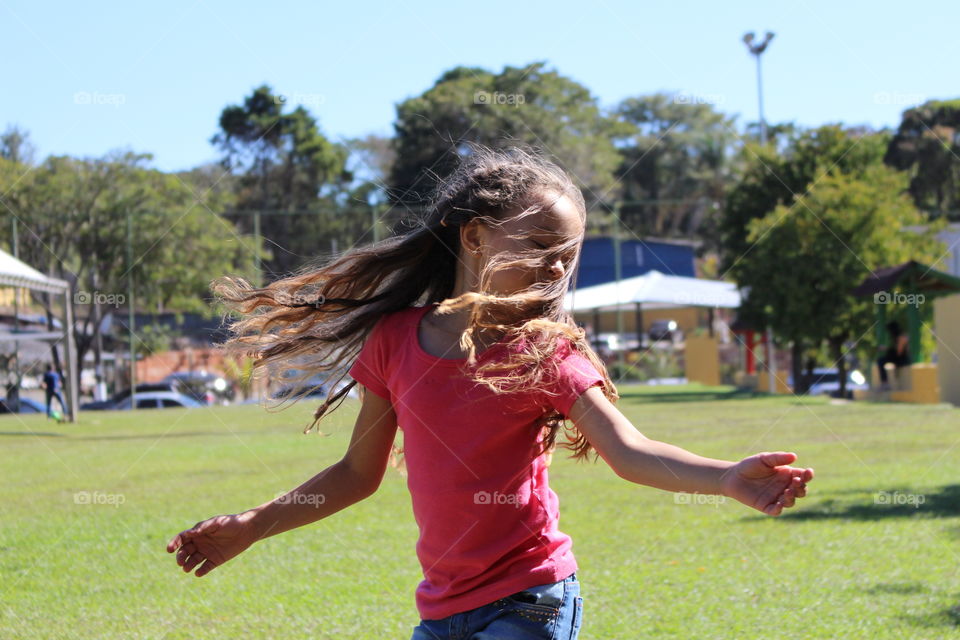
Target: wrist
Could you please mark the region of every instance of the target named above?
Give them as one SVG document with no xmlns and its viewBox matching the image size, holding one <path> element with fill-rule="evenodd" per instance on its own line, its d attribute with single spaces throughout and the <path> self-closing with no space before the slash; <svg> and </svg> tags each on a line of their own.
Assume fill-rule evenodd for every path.
<svg viewBox="0 0 960 640">
<path fill-rule="evenodd" d="M 717 494 L 726 497 L 733 497 L 728 488 L 729 484 L 735 477 L 734 467 L 738 464 L 734 462 L 725 461 L 725 464 L 721 467 L 716 486 Z"/>
<path fill-rule="evenodd" d="M 249 536 L 251 543 L 261 540 L 265 535 L 262 522 L 263 522 L 262 514 L 263 506 L 247 509 L 249 510 L 237 514 L 237 518 L 243 525 Z"/>
</svg>

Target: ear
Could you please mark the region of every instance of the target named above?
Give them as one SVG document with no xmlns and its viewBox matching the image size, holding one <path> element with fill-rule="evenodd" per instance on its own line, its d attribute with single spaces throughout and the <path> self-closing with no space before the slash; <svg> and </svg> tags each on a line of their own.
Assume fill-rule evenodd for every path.
<svg viewBox="0 0 960 640">
<path fill-rule="evenodd" d="M 487 229 L 478 219 L 472 218 L 460 227 L 460 237 L 461 245 L 466 253 L 472 253 L 477 249 L 486 243 L 486 237 Z"/>
</svg>

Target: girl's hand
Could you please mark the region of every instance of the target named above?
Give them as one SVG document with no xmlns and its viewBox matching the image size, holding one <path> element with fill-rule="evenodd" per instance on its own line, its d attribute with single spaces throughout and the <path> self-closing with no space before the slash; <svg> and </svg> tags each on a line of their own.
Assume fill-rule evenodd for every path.
<svg viewBox="0 0 960 640">
<path fill-rule="evenodd" d="M 199 522 L 191 528 L 181 532 L 168 542 L 166 549 L 171 553 L 177 550 L 176 561 L 188 573 L 199 564 L 204 562 L 195 573 L 196 577 L 201 577 L 241 553 L 255 542 L 247 513 L 237 515 L 221 515 Z"/>
<path fill-rule="evenodd" d="M 806 483 L 814 478 L 813 468 L 799 468 L 784 466 L 796 460 L 796 454 L 791 452 L 764 452 L 745 458 L 728 469 L 722 480 L 722 494 L 733 498 L 768 515 L 778 516 L 784 508 L 792 507 L 797 499 L 806 496 Z"/>
</svg>

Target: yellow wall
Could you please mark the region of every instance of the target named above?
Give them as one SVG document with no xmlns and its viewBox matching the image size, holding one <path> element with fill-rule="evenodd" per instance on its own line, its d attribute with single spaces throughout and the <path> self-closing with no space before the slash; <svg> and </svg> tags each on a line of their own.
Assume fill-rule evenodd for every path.
<svg viewBox="0 0 960 640">
<path fill-rule="evenodd" d="M 705 385 L 716 386 L 721 383 L 718 343 L 716 338 L 705 336 L 688 336 L 685 340 L 685 374 L 688 382 L 698 382 Z"/>
<path fill-rule="evenodd" d="M 937 340 L 938 370 L 938 380 L 941 391 L 941 400 L 960 406 L 960 294 L 938 298 L 934 300 L 934 332 Z"/>
<path fill-rule="evenodd" d="M 891 391 L 890 396 L 891 400 L 901 402 L 921 403 L 934 404 L 940 402 L 940 388 L 938 384 L 938 368 L 936 364 L 928 363 L 915 363 L 907 367 L 900 368 L 897 373 L 900 383 L 905 388 Z"/>
<path fill-rule="evenodd" d="M 790 394 L 793 392 L 791 387 L 787 383 L 789 372 L 779 369 L 775 373 L 775 393 L 782 394 Z M 756 376 L 757 382 L 757 386 L 756 390 L 762 392 L 769 392 L 769 373 L 766 369 L 758 368 Z"/>
</svg>

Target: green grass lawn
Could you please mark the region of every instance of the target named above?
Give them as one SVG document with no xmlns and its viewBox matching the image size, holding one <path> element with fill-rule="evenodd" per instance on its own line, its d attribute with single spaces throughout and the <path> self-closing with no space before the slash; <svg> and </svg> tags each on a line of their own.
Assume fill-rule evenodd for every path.
<svg viewBox="0 0 960 640">
<path fill-rule="evenodd" d="M 603 463 L 573 463 L 559 450 L 550 471 L 552 486 L 561 499 L 561 529 L 573 536 L 585 606 L 581 638 L 960 638 L 960 470 L 960 411 L 944 406 L 833 404 L 817 399 L 754 398 L 720 389 L 622 388 L 619 407 L 642 433 L 708 456 L 735 459 L 764 450 L 795 450 L 800 466 L 814 466 L 817 475 L 806 498 L 775 519 L 738 504 L 683 504 L 674 494 L 623 482 Z M 302 435 L 315 401 L 270 414 L 257 406 L 85 414 L 78 425 L 57 425 L 42 418 L 0 417 L 3 482 L 0 488 L 0 628 L 1 638 L 407 638 L 418 621 L 413 592 L 422 576 L 413 550 L 417 535 L 404 478 L 390 469 L 377 495 L 323 521 L 261 541 L 239 557 L 201 579 L 184 573 L 164 547 L 173 534 L 209 516 L 240 511 L 277 497 L 340 458 L 347 444 L 358 404 L 351 399 L 323 423 L 330 436 Z"/>
</svg>

